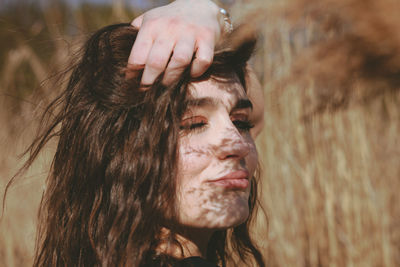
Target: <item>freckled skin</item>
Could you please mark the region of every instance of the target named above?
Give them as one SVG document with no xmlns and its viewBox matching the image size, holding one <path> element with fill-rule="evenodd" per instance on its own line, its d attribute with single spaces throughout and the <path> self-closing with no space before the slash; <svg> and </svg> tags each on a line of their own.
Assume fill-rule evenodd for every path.
<svg viewBox="0 0 400 267">
<path fill-rule="evenodd" d="M 229 228 L 244 222 L 249 214 L 248 201 L 250 190 L 250 185 L 245 188 L 229 188 L 213 182 L 217 179 L 238 170 L 247 170 L 251 179 L 255 171 L 258 159 L 255 145 L 248 129 L 244 129 L 240 124 L 234 124 L 239 120 L 251 117 L 252 110 L 248 108 L 234 108 L 235 103 L 240 99 L 248 99 L 242 86 L 236 77 L 228 82 L 218 82 L 211 79 L 204 81 L 196 82 L 191 84 L 191 97 L 196 98 L 209 97 L 215 99 L 217 104 L 213 106 L 208 106 L 191 108 L 183 117 L 183 122 L 193 123 L 206 123 L 201 129 L 189 130 L 180 137 L 179 144 L 179 162 L 177 182 L 178 206 L 180 224 L 188 227 L 212 229 L 216 230 Z"/>
</svg>

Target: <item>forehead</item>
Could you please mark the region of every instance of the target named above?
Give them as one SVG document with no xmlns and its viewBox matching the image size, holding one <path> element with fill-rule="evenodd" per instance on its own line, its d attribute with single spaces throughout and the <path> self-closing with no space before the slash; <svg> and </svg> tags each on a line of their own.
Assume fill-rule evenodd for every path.
<svg viewBox="0 0 400 267">
<path fill-rule="evenodd" d="M 215 79 L 211 78 L 203 81 L 198 81 L 190 83 L 189 90 L 190 98 L 202 98 L 207 97 L 214 98 L 225 104 L 231 104 L 235 103 L 239 99 L 248 99 L 247 95 L 242 85 L 237 77 L 233 77 L 229 79 Z"/>
</svg>

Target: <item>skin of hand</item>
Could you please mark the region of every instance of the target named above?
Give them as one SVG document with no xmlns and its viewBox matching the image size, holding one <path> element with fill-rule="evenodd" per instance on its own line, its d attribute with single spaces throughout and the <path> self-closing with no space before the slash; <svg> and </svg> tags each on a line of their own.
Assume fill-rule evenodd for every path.
<svg viewBox="0 0 400 267">
<path fill-rule="evenodd" d="M 220 23 L 218 6 L 210 0 L 177 0 L 167 5 L 152 9 L 133 20 L 131 24 L 140 29 L 128 60 L 128 69 L 135 70 L 144 69 L 141 82 L 144 85 L 151 85 L 159 75 L 165 70 L 163 81 L 164 84 L 169 84 L 175 80 L 192 61 L 191 74 L 194 78 L 203 74 L 211 64 L 213 59 L 214 47 L 220 37 L 223 27 Z"/>
</svg>

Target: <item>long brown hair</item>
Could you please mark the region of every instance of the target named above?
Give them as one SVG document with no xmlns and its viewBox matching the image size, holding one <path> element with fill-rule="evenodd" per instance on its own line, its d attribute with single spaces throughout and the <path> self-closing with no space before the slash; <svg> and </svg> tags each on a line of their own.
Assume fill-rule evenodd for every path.
<svg viewBox="0 0 400 267">
<path fill-rule="evenodd" d="M 161 240 L 160 231 L 177 217 L 174 210 L 175 196 L 175 183 L 180 119 L 185 108 L 185 99 L 191 78 L 189 68 L 184 72 L 180 79 L 170 86 L 163 86 L 161 82 L 162 76 L 147 90 L 139 90 L 140 72 L 130 79 L 125 77 L 128 56 L 138 31 L 128 24 L 118 24 L 105 27 L 94 33 L 86 43 L 79 61 L 75 64 L 67 87 L 48 107 L 42 118 L 47 124 L 28 149 L 29 156 L 25 169 L 31 164 L 48 141 L 55 136 L 59 138 L 58 144 L 40 206 L 37 241 L 34 266 L 147 266 L 156 263 L 162 266 L 172 266 L 176 260 L 166 255 L 155 255 Z M 231 230 L 216 231 L 212 236 L 207 254 L 208 260 L 226 266 L 228 243 L 233 251 L 243 262 L 254 261 L 260 266 L 264 266 L 263 259 L 249 236 L 250 219 Z M 255 43 L 251 41 L 245 43 L 234 51 L 216 53 L 213 64 L 203 77 L 219 77 L 234 71 L 245 85 L 245 66 Z M 256 202 L 256 183 L 253 178 L 249 205 L 252 212 Z"/>
</svg>

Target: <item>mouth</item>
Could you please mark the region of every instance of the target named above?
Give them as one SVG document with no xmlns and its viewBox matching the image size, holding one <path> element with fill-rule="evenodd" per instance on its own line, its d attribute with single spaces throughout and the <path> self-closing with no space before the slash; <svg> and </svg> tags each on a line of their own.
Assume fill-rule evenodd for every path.
<svg viewBox="0 0 400 267">
<path fill-rule="evenodd" d="M 214 180 L 209 181 L 210 183 L 230 189 L 246 189 L 249 185 L 249 172 L 246 170 L 238 170 L 229 173 L 221 177 Z"/>
</svg>

